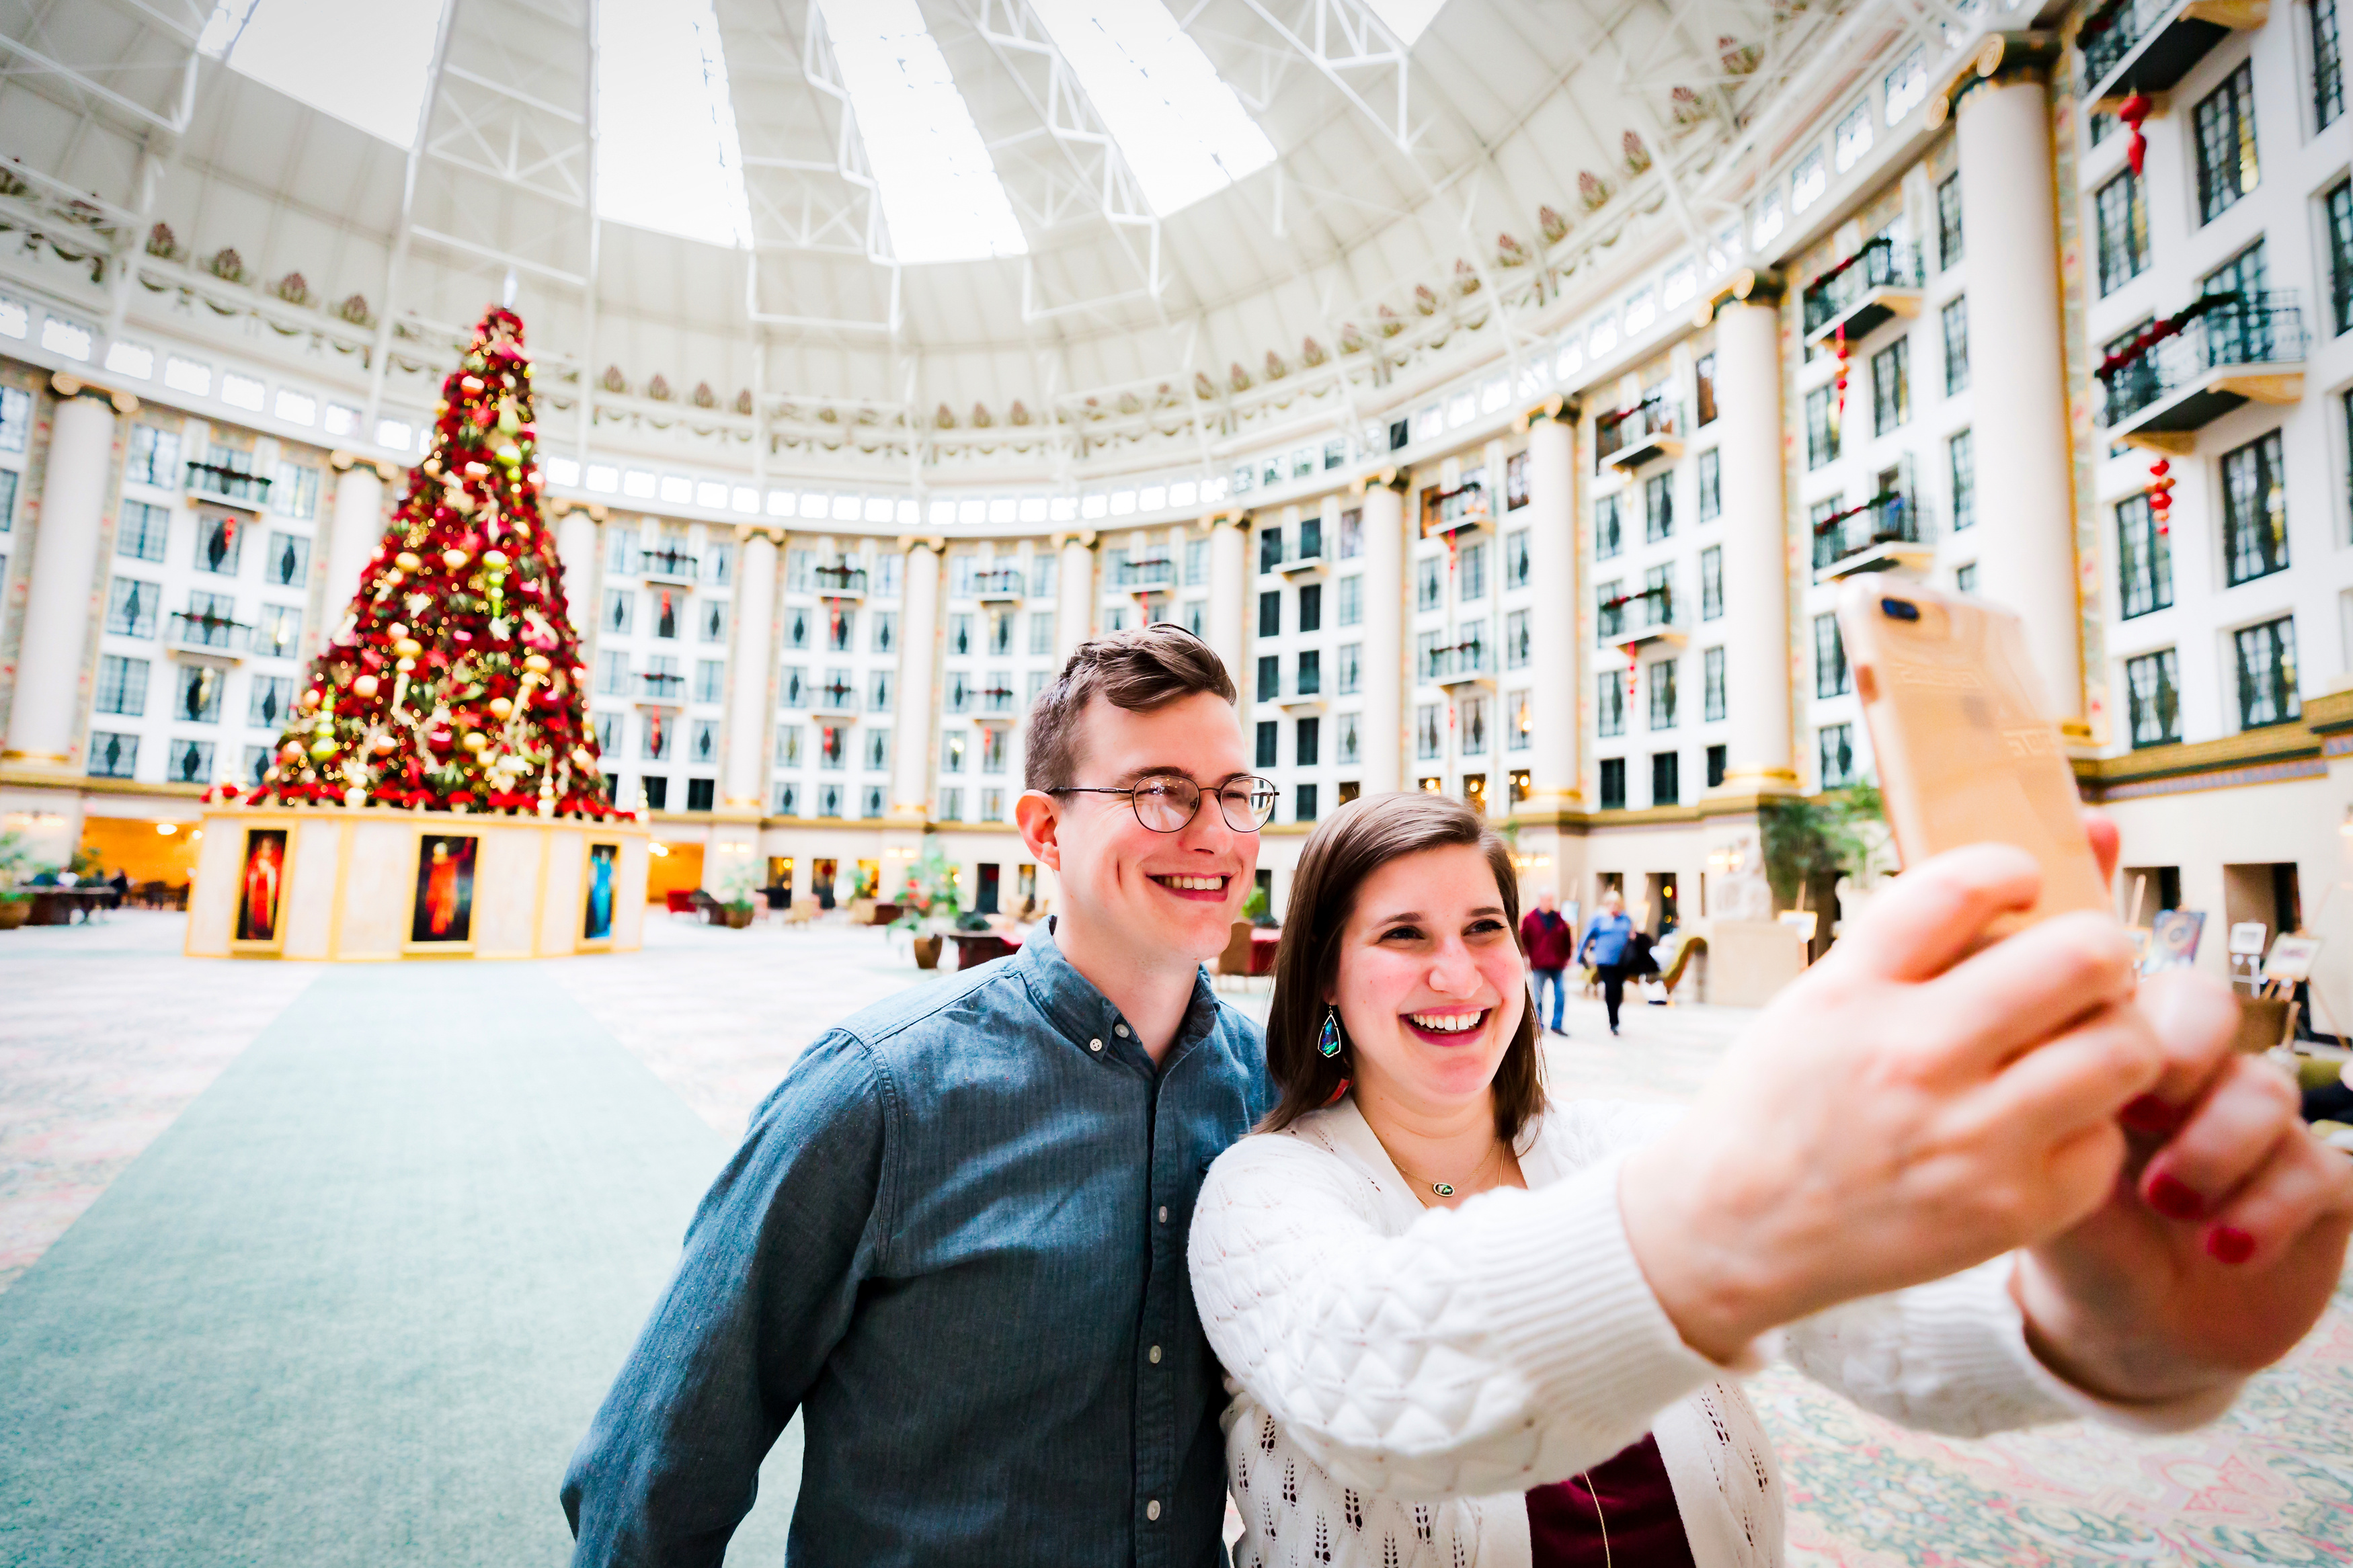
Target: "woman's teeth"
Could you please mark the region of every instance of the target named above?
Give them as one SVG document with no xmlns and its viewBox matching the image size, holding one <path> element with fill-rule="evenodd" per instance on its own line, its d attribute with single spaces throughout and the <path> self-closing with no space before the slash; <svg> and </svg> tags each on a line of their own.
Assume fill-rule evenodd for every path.
<svg viewBox="0 0 2353 1568">
<path fill-rule="evenodd" d="M 1164 876 L 1154 879 L 1166 886 L 1180 890 L 1222 891 L 1228 879 L 1222 876 Z"/>
<path fill-rule="evenodd" d="M 1450 1033 L 1469 1031 L 1482 1023 L 1487 1013 L 1482 1011 L 1477 1013 L 1440 1015 L 1425 1014 L 1409 1015 L 1409 1019 L 1417 1026 L 1435 1032 Z"/>
</svg>

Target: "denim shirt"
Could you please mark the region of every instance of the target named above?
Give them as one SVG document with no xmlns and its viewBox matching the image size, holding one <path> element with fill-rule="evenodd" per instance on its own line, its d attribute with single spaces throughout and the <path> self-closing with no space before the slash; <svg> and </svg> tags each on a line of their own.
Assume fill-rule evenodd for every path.
<svg viewBox="0 0 2353 1568">
<path fill-rule="evenodd" d="M 759 1463 L 797 1407 L 805 1415 L 806 1459 L 787 1549 L 793 1566 L 1029 1564 L 1202 1568 L 1223 1563 L 1222 1375 L 1201 1333 L 1189 1286 L 1184 1243 L 1205 1169 L 1271 1104 L 1260 1030 L 1198 980 L 1178 1036 L 1157 1069 L 1110 1002 L 1070 965 L 1042 926 L 1016 956 L 872 1006 L 817 1041 L 768 1098 L 691 1224 L 679 1268 L 572 1460 L 561 1494 L 577 1540 L 574 1564 L 720 1564 L 730 1534 L 753 1504 Z"/>
</svg>

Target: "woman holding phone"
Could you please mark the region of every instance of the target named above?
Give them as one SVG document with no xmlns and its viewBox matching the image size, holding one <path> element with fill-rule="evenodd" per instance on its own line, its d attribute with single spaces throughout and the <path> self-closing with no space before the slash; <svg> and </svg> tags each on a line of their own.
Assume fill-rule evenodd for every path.
<svg viewBox="0 0 2353 1568">
<path fill-rule="evenodd" d="M 1978 932 L 2037 897 L 2032 860 L 1994 845 L 1956 851 L 1904 876 L 1825 959 L 1766 1009 L 1692 1108 L 1546 1100 L 1520 949 L 1515 872 L 1498 837 L 1461 803 L 1418 793 L 1352 802 L 1317 826 L 1296 871 L 1266 1042 L 1279 1107 L 1211 1168 L 1194 1217 L 1188 1258 L 1203 1324 L 1236 1393 L 1226 1417 L 1230 1488 L 1246 1526 L 1237 1568 L 1287 1563 L 1553 1568 L 1569 1563 L 1767 1566 L 1782 1560 L 1780 1488 L 1769 1443 L 1736 1379 L 1778 1353 L 1864 1406 L 1911 1425 L 1966 1435 L 2081 1415 L 2146 1431 L 2179 1430 L 2219 1415 L 2247 1374 L 2284 1354 L 2317 1319 L 2336 1281 L 2353 1214 L 2353 1165 L 2308 1140 L 2277 1077 L 2229 1053 L 2229 999 L 2193 975 L 2134 987 L 2127 946 L 2112 921 L 2074 913 L 1978 951 Z"/>
</svg>

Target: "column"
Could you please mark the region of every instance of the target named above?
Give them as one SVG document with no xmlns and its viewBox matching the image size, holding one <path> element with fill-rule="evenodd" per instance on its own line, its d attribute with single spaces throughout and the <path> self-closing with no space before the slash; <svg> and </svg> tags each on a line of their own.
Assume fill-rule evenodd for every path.
<svg viewBox="0 0 2353 1568">
<path fill-rule="evenodd" d="M 779 542 L 768 530 L 751 530 L 742 540 L 733 602 L 735 619 L 723 736 L 723 807 L 764 812 L 768 792 L 772 672 L 776 665 L 775 618 Z"/>
<path fill-rule="evenodd" d="M 1778 287 L 1746 274 L 1747 291 L 1725 301 L 1715 316 L 1723 534 L 1727 741 L 1725 791 L 1736 794 L 1793 792 L 1798 783 L 1791 761 L 1788 575 Z"/>
<path fill-rule="evenodd" d="M 942 539 L 906 540 L 897 700 L 900 720 L 895 729 L 892 774 L 892 816 L 920 820 L 928 817 L 932 729 L 935 720 L 934 675 L 937 658 Z"/>
<path fill-rule="evenodd" d="M 45 771 L 67 773 L 80 708 L 83 654 L 97 621 L 100 538 L 112 457 L 116 414 L 101 395 L 64 395 L 56 405 L 21 634 L 20 659 L 4 752 L 5 761 Z"/>
<path fill-rule="evenodd" d="M 366 565 L 381 541 L 385 523 L 385 480 L 372 462 L 351 459 L 346 453 L 335 455 L 344 464 L 336 476 L 331 517 L 321 634 L 331 635 L 339 627 L 357 592 Z"/>
<path fill-rule="evenodd" d="M 2080 731 L 2084 710 L 2080 656 L 2069 414 L 2064 390 L 2055 184 L 2044 68 L 2032 52 L 1998 36 L 1978 54 L 1976 74 L 1960 88 L 1957 138 L 1962 183 L 1979 544 L 1978 593 L 2018 613 L 2052 715 L 2064 727 Z"/>
<path fill-rule="evenodd" d="M 1565 413 L 1532 420 L 1528 436 L 1529 572 L 1536 604 L 1530 621 L 1533 729 L 1529 752 L 1530 795 L 1524 808 L 1530 815 L 1574 809 L 1580 798 L 1578 703 L 1582 667 L 1575 644 L 1578 605 L 1576 579 L 1575 430 L 1571 416 Z"/>
<path fill-rule="evenodd" d="M 1242 514 L 1229 511 L 1209 519 L 1209 594 L 1205 620 L 1206 639 L 1223 663 L 1239 693 L 1246 693 L 1248 680 L 1245 672 L 1247 611 L 1250 597 L 1247 575 L 1247 530 Z"/>
<path fill-rule="evenodd" d="M 1363 499 L 1364 574 L 1364 712 L 1360 723 L 1363 793 L 1368 795 L 1401 789 L 1404 739 L 1403 631 L 1405 584 L 1403 474 L 1393 482 L 1384 479 L 1367 486 Z"/>
<path fill-rule="evenodd" d="M 592 601 L 597 563 L 598 533 L 597 520 L 588 509 L 575 506 L 563 516 L 558 535 L 558 556 L 562 570 L 568 613 L 576 635 L 586 638 L 595 624 L 596 610 Z"/>
<path fill-rule="evenodd" d="M 1056 646 L 1058 662 L 1066 662 L 1077 647 L 1093 634 L 1096 598 L 1094 534 L 1090 531 L 1055 535 L 1058 549 Z"/>
</svg>

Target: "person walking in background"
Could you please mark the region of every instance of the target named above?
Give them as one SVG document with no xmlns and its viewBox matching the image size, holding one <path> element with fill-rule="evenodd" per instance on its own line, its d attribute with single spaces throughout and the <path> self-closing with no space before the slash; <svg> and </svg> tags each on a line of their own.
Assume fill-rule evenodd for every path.
<svg viewBox="0 0 2353 1568">
<path fill-rule="evenodd" d="M 1629 955 L 1633 935 L 1632 922 L 1624 911 L 1621 895 L 1614 888 L 1602 894 L 1599 910 L 1584 933 L 1578 954 L 1579 961 L 1592 963 L 1601 982 L 1610 1033 L 1618 1036 Z"/>
<path fill-rule="evenodd" d="M 1564 1034 L 1563 1016 L 1566 990 L 1563 972 L 1572 959 L 1576 935 L 1567 920 L 1558 911 L 1556 895 L 1548 889 L 1538 894 L 1537 906 L 1523 918 L 1519 935 L 1532 972 L 1536 1016 L 1541 1023 L 1546 987 L 1549 984 L 1552 994 L 1551 1032 Z"/>
</svg>

